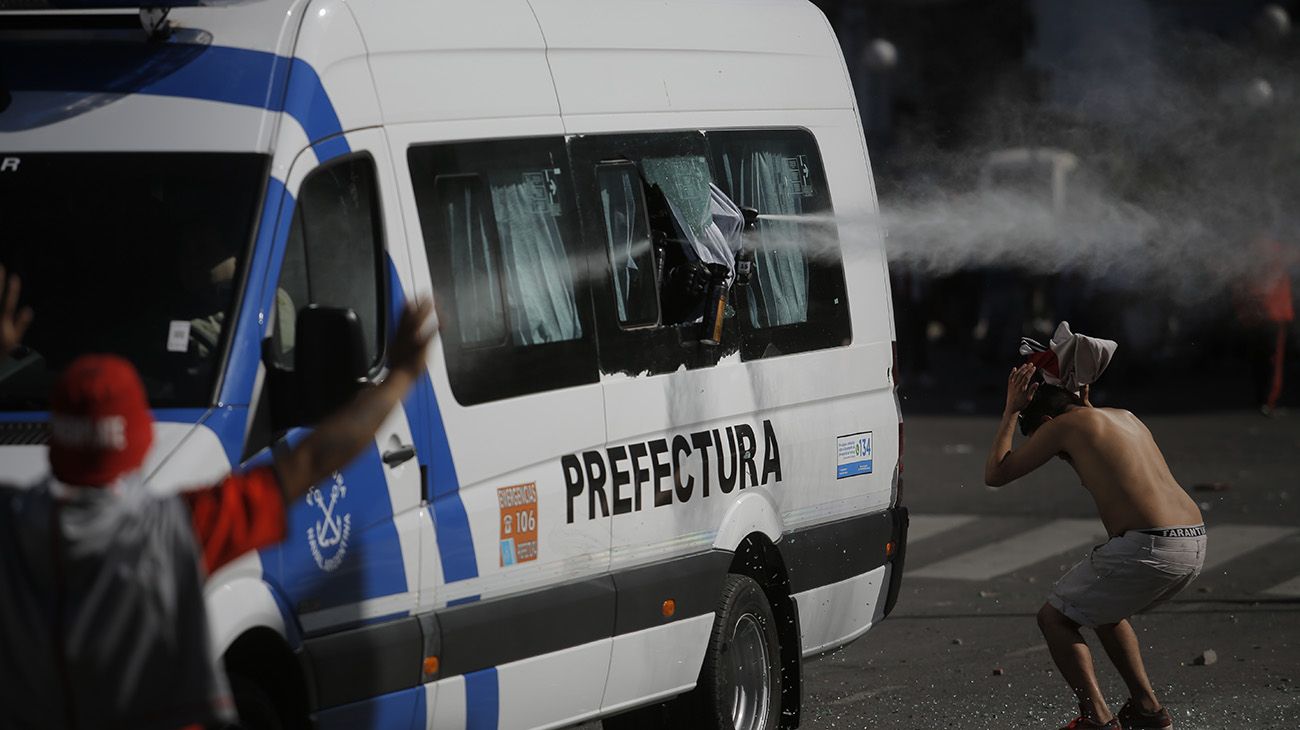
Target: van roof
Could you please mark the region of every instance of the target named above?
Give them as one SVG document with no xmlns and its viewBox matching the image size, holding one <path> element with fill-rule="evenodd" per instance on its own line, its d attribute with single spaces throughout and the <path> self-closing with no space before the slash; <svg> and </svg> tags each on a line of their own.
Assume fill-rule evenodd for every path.
<svg viewBox="0 0 1300 730">
<path fill-rule="evenodd" d="M 589 115 L 754 109 L 851 108 L 852 98 L 837 42 L 822 12 L 806 0 L 500 0 L 489 3 L 431 3 L 426 0 L 348 0 L 366 40 L 386 122 L 490 118 L 562 113 L 568 119 Z M 425 94 L 410 85 L 410 78 L 420 78 Z"/>
<path fill-rule="evenodd" d="M 123 53 L 122 38 L 102 46 L 82 46 L 80 58 L 61 51 L 65 64 L 39 62 L 50 33 L 0 44 L 3 67 L 29 70 L 8 81 L 16 92 L 13 106 L 0 114 L 0 131 L 11 132 L 5 146 L 19 150 L 166 149 L 269 151 L 278 132 L 302 136 L 303 144 L 343 130 L 378 124 L 564 116 L 566 128 L 580 133 L 610 115 L 776 109 L 846 109 L 854 103 L 838 45 L 823 14 L 807 0 L 484 0 L 265 0 L 214 8 L 185 6 L 171 12 L 179 29 L 158 53 L 145 53 L 131 69 L 132 55 L 147 46 L 138 39 L 114 72 L 85 54 Z M 48 18 L 75 18 L 77 13 L 45 13 Z M 288 112 L 284 125 L 276 112 Z"/>
</svg>

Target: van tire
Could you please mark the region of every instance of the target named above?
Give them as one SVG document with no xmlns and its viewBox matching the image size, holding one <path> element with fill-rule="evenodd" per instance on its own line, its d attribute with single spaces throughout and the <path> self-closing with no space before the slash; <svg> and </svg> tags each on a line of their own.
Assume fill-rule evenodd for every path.
<svg viewBox="0 0 1300 730">
<path fill-rule="evenodd" d="M 731 573 L 726 576 L 716 610 L 714 623 L 696 688 L 670 701 L 657 703 L 603 719 L 603 730 L 660 730 L 664 728 L 690 728 L 694 730 L 777 730 L 781 717 L 781 676 L 780 645 L 773 612 L 761 586 L 749 576 Z M 746 631 L 757 630 L 767 657 L 766 668 L 768 705 L 766 721 L 760 725 L 736 727 L 733 721 L 734 689 L 725 662 L 733 655 L 735 648 L 734 637 L 743 624 Z"/>
<path fill-rule="evenodd" d="M 275 703 L 265 690 L 254 681 L 238 673 L 229 673 L 229 679 L 232 693 L 234 697 L 239 719 L 232 727 L 241 730 L 283 730 L 284 724 Z"/>
<path fill-rule="evenodd" d="M 720 730 L 776 730 L 781 719 L 782 679 L 780 645 L 774 614 L 762 587 L 749 576 L 729 573 L 724 582 L 715 617 L 714 625 L 696 689 L 703 726 Z M 739 724 L 732 719 L 741 715 Z"/>
</svg>

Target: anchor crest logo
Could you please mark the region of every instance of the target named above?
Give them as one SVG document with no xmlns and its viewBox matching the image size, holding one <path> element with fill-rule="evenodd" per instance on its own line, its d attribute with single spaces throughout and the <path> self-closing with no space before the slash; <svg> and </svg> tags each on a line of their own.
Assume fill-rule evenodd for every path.
<svg viewBox="0 0 1300 730">
<path fill-rule="evenodd" d="M 351 515 L 341 506 L 347 495 L 347 487 L 340 473 L 334 472 L 327 494 L 319 487 L 313 487 L 306 495 L 307 503 L 319 509 L 320 515 L 307 530 L 308 544 L 314 559 L 319 568 L 327 572 L 332 572 L 340 566 L 346 556 L 351 525 Z"/>
</svg>

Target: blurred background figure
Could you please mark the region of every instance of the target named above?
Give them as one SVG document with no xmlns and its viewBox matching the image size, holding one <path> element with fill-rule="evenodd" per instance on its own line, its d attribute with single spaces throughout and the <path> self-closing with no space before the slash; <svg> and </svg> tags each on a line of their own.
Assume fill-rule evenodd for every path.
<svg viewBox="0 0 1300 730">
<path fill-rule="evenodd" d="M 1293 258 L 1278 240 L 1262 234 L 1253 241 L 1249 253 L 1250 267 L 1237 288 L 1237 312 L 1245 340 L 1243 351 L 1248 359 L 1255 400 L 1265 416 L 1277 415 L 1278 404 L 1283 391 L 1287 331 L 1295 320 L 1292 289 L 1289 271 Z"/>
</svg>

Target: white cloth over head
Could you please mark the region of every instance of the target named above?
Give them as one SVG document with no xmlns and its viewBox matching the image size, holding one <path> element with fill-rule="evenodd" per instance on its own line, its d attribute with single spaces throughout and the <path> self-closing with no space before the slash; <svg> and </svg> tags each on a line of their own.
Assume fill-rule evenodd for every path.
<svg viewBox="0 0 1300 730">
<path fill-rule="evenodd" d="M 1018 352 L 1036 366 L 1043 375 L 1044 382 L 1077 393 L 1083 386 L 1095 383 L 1108 366 L 1118 346 L 1115 341 L 1073 333 L 1068 322 L 1062 320 L 1046 347 L 1032 338 L 1022 338 Z"/>
</svg>

